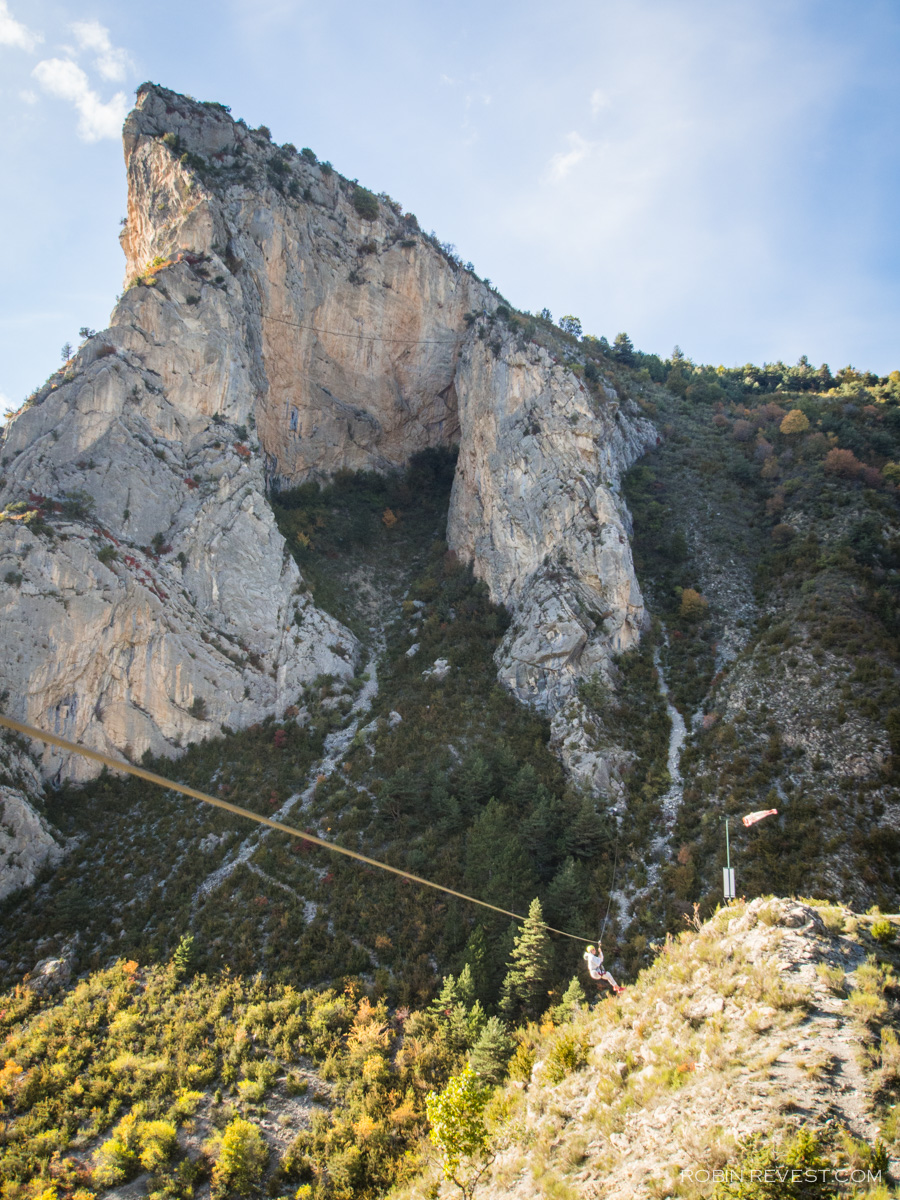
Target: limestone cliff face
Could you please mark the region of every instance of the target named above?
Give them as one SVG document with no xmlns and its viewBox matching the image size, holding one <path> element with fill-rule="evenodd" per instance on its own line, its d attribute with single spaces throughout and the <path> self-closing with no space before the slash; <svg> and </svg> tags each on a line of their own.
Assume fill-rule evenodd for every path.
<svg viewBox="0 0 900 1200">
<path fill-rule="evenodd" d="M 222 329 L 222 342 L 205 357 L 219 367 L 206 386 L 207 415 L 233 403 L 235 420 L 254 413 L 270 477 L 279 482 L 295 482 L 344 468 L 387 468 L 404 463 L 415 449 L 458 440 L 454 374 L 466 327 L 463 315 L 490 293 L 417 233 L 415 218 L 403 218 L 398 207 L 383 199 L 373 220 L 361 217 L 353 202 L 358 189 L 329 169 L 271 145 L 266 137 L 230 120 L 221 110 L 200 106 L 155 88 L 143 91 L 124 129 L 130 196 L 128 221 L 122 239 L 131 279 L 158 257 L 168 260 L 183 252 L 211 257 L 200 273 L 184 268 L 199 299 L 191 316 L 198 327 Z M 175 364 L 189 391 L 197 363 Z M 182 146 L 191 163 L 180 162 Z"/>
<path fill-rule="evenodd" d="M 615 763 L 591 746 L 576 689 L 578 679 L 605 669 L 612 654 L 626 650 L 638 640 L 644 620 L 643 602 L 634 572 L 629 541 L 629 515 L 619 492 L 620 476 L 655 438 L 655 431 L 632 404 L 625 408 L 611 388 L 593 396 L 578 378 L 534 344 L 518 345 L 509 337 L 498 347 L 474 339 L 463 351 L 456 382 L 461 423 L 461 447 L 450 512 L 448 541 L 488 583 L 493 597 L 511 608 L 515 619 L 496 657 L 501 680 L 522 700 L 550 714 L 554 740 L 572 774 L 591 789 L 607 791 L 615 781 Z"/>
<path fill-rule="evenodd" d="M 123 237 L 127 286 L 106 331 L 91 338 L 8 425 L 1 442 L 0 617 L 11 652 L 0 661 L 0 685 L 12 715 L 106 750 L 125 753 L 170 752 L 189 741 L 283 710 L 315 675 L 352 673 L 359 648 L 346 628 L 315 608 L 274 524 L 265 489 L 328 476 L 343 468 L 388 470 L 428 445 L 460 443 L 448 539 L 515 616 L 498 661 L 501 678 L 519 697 L 550 712 L 566 762 L 592 786 L 605 786 L 606 765 L 584 749 L 572 718 L 575 681 L 636 639 L 644 613 L 631 562 L 618 478 L 654 433 L 610 388 L 599 400 L 571 372 L 494 320 L 498 297 L 448 255 L 387 197 L 375 199 L 325 167 L 232 120 L 221 106 L 200 104 L 155 86 L 144 87 L 124 129 L 130 203 Z M 43 773 L 85 777 L 93 768 L 46 751 Z"/>
</svg>

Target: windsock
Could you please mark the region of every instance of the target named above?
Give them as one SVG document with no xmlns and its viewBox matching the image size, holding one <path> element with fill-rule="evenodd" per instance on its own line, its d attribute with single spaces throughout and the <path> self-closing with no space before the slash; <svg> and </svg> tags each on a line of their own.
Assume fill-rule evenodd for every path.
<svg viewBox="0 0 900 1200">
<path fill-rule="evenodd" d="M 744 816 L 742 820 L 744 826 L 749 827 L 770 815 L 777 815 L 778 809 L 771 809 L 753 812 Z"/>
</svg>

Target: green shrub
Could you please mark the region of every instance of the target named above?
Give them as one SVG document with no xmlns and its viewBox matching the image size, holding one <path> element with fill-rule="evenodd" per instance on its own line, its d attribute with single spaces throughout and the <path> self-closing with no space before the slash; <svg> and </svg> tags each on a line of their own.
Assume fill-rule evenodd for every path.
<svg viewBox="0 0 900 1200">
<path fill-rule="evenodd" d="M 461 1163 L 476 1163 L 487 1155 L 489 1142 L 484 1113 L 491 1091 L 480 1084 L 471 1066 L 467 1064 L 461 1073 L 451 1078 L 442 1092 L 428 1094 L 426 1100 L 431 1140 L 441 1153 L 443 1161 L 443 1173 L 447 1179 L 452 1179 L 460 1173 Z"/>
<path fill-rule="evenodd" d="M 60 505 L 62 515 L 70 519 L 87 520 L 92 516 L 95 505 L 94 497 L 82 489 L 77 489 L 64 493 Z"/>
<path fill-rule="evenodd" d="M 352 197 L 353 206 L 359 215 L 366 220 L 375 220 L 379 214 L 379 205 L 377 197 L 370 191 L 357 185 L 354 190 Z"/>
<path fill-rule="evenodd" d="M 233 1192 L 240 1196 L 248 1196 L 256 1194 L 268 1161 L 268 1147 L 258 1127 L 247 1120 L 238 1118 L 229 1123 L 223 1135 L 213 1175 L 213 1196 L 222 1196 L 229 1192 Z"/>
<path fill-rule="evenodd" d="M 112 1135 L 99 1149 L 96 1154 L 97 1166 L 94 1173 L 96 1180 L 104 1186 L 111 1186 L 125 1181 L 137 1173 L 140 1165 L 139 1155 L 141 1150 L 139 1122 L 133 1113 L 129 1113 L 118 1123 Z"/>
<path fill-rule="evenodd" d="M 893 923 L 889 920 L 885 918 L 875 920 L 872 924 L 870 931 L 873 938 L 880 943 L 886 945 L 891 943 L 895 940 L 897 931 Z"/>
<path fill-rule="evenodd" d="M 714 1194 L 715 1200 L 834 1200 L 837 1192 L 826 1181 L 833 1178 L 831 1171 L 832 1165 L 822 1152 L 822 1148 L 815 1134 L 806 1130 L 801 1130 L 785 1144 L 778 1146 L 763 1142 L 759 1137 L 752 1138 L 745 1147 L 746 1152 L 734 1174 L 734 1179 L 719 1183 Z M 807 1174 L 813 1176 L 813 1180 L 804 1179 Z"/>
<path fill-rule="evenodd" d="M 559 1034 L 551 1045 L 546 1061 L 545 1077 L 550 1084 L 557 1084 L 586 1063 L 586 1049 L 582 1041 L 573 1033 L 567 1031 Z"/>
<path fill-rule="evenodd" d="M 139 1138 L 140 1146 L 139 1157 L 140 1165 L 146 1170 L 157 1173 L 168 1163 L 177 1147 L 177 1132 L 175 1124 L 164 1120 L 152 1120 L 139 1123 Z"/>
<path fill-rule="evenodd" d="M 108 564 L 118 559 L 118 553 L 115 547 L 111 545 L 104 545 L 99 551 L 97 556 L 100 562 L 104 564 Z"/>
</svg>

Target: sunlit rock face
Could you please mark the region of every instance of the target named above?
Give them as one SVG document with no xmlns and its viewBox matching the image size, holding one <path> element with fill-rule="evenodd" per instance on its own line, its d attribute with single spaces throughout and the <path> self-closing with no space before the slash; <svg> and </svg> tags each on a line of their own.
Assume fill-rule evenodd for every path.
<svg viewBox="0 0 900 1200">
<path fill-rule="evenodd" d="M 97 747 L 138 757 L 146 751 L 173 753 L 188 742 L 280 712 L 319 674 L 348 675 L 355 669 L 359 648 L 349 631 L 315 607 L 274 523 L 266 490 L 329 477 L 344 469 L 392 469 L 426 446 L 460 445 L 447 541 L 514 616 L 498 658 L 499 678 L 521 699 L 549 713 L 568 764 L 591 786 L 603 787 L 607 765 L 570 747 L 575 684 L 638 638 L 644 612 L 630 557 L 627 513 L 618 493 L 620 475 L 655 434 L 630 401 L 590 394 L 575 375 L 494 318 L 499 298 L 431 240 L 388 197 L 368 198 L 334 172 L 230 118 L 225 110 L 146 85 L 123 131 L 130 197 L 125 228 L 126 287 L 106 330 L 90 339 L 9 424 L 3 436 L 1 505 L 24 504 L 0 523 L 0 618 L 8 651 L 0 662 L 0 688 L 12 715 Z M 45 776 L 89 776 L 93 766 L 47 749 L 41 762 Z"/>
<path fill-rule="evenodd" d="M 574 778 L 594 791 L 610 791 L 621 763 L 617 756 L 599 752 L 585 731 L 585 713 L 577 695 L 577 680 L 608 668 L 610 657 L 637 643 L 645 617 L 630 550 L 628 513 L 619 491 L 621 476 L 655 437 L 655 430 L 609 388 L 598 400 L 576 377 L 533 344 L 520 347 L 508 338 L 496 351 L 475 340 L 463 350 L 456 382 L 461 426 L 460 452 L 451 505 L 448 541 L 488 584 L 493 597 L 511 609 L 514 620 L 496 656 L 500 680 L 518 697 L 551 717 L 554 743 Z"/>
</svg>

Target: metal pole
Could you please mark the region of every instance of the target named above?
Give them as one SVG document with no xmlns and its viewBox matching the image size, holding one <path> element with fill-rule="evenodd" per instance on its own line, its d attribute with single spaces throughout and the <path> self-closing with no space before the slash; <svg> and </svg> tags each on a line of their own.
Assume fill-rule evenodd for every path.
<svg viewBox="0 0 900 1200">
<path fill-rule="evenodd" d="M 730 843 L 728 818 L 726 816 L 725 821 L 726 845 L 726 866 L 723 870 L 723 895 L 726 900 L 736 898 L 736 892 L 734 878 L 734 873 L 730 866 Z"/>
<path fill-rule="evenodd" d="M 726 865 L 730 870 L 730 854 L 729 831 L 729 826 L 728 819 L 727 816 L 725 820 L 726 842 L 726 855 L 727 861 Z"/>
</svg>

